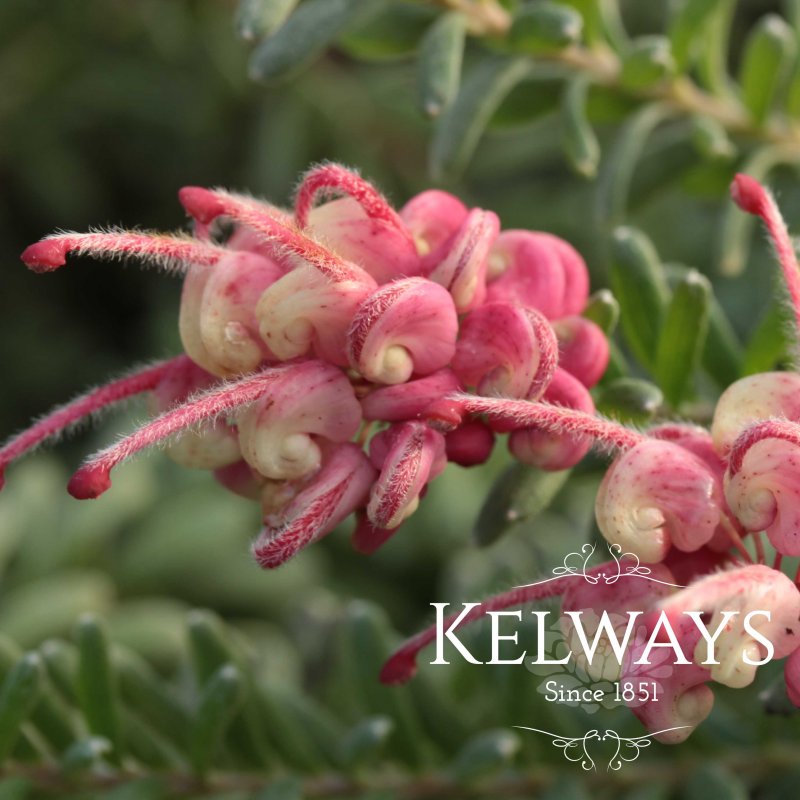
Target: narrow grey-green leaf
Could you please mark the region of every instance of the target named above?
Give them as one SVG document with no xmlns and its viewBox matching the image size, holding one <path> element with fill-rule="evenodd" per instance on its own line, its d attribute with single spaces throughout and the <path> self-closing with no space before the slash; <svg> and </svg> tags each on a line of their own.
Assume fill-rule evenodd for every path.
<svg viewBox="0 0 800 800">
<path fill-rule="evenodd" d="M 671 53 L 669 40 L 665 37 L 656 35 L 641 37 L 633 42 L 624 58 L 620 78 L 622 85 L 629 89 L 636 90 L 645 89 L 665 80 L 675 73 L 675 63 Z"/>
<path fill-rule="evenodd" d="M 519 736 L 510 730 L 501 729 L 486 731 L 479 734 L 466 743 L 451 765 L 450 770 L 456 780 L 463 783 L 468 783 L 477 779 L 498 771 L 508 765 L 520 749 L 521 743 Z"/>
<path fill-rule="evenodd" d="M 204 775 L 212 765 L 212 760 L 229 726 L 243 702 L 243 688 L 241 674 L 235 666 L 229 663 L 222 666 L 209 679 L 201 695 L 190 735 L 190 757 L 193 768 L 200 775 Z"/>
<path fill-rule="evenodd" d="M 598 393 L 595 403 L 598 412 L 626 423 L 643 424 L 650 421 L 662 406 L 664 398 L 662 391 L 654 384 L 643 379 L 624 377 L 615 379 L 602 387 Z"/>
<path fill-rule="evenodd" d="M 685 0 L 679 5 L 670 23 L 669 30 L 672 54 L 679 72 L 684 72 L 690 66 L 694 55 L 703 45 L 704 34 L 708 23 L 714 12 L 720 5 L 729 0 Z"/>
<path fill-rule="evenodd" d="M 85 772 L 94 767 L 102 760 L 104 756 L 112 751 L 112 745 L 108 740 L 102 737 L 94 736 L 76 741 L 68 747 L 62 758 L 61 764 L 63 772 L 68 775 L 74 775 Z"/>
<path fill-rule="evenodd" d="M 542 470 L 515 462 L 507 468 L 494 483 L 482 507 L 475 524 L 473 535 L 480 546 L 487 546 L 497 540 L 516 524 L 530 522 L 547 508 L 569 478 L 570 470 L 552 471 Z"/>
<path fill-rule="evenodd" d="M 583 28 L 583 18 L 576 10 L 566 5 L 548 0 L 541 0 L 537 3 L 522 6 L 514 16 L 512 25 L 507 35 L 507 44 L 516 52 L 535 55 L 551 53 L 565 48 L 580 41 Z"/>
<path fill-rule="evenodd" d="M 596 135 L 587 117 L 586 105 L 589 83 L 586 78 L 580 77 L 566 82 L 562 103 L 562 118 L 564 134 L 564 150 L 569 163 L 576 172 L 584 177 L 591 178 L 596 175 L 600 157 L 600 146 Z"/>
<path fill-rule="evenodd" d="M 796 55 L 797 44 L 794 32 L 782 18 L 774 14 L 768 14 L 761 18 L 751 31 L 746 42 L 739 77 L 743 103 L 757 122 L 764 122 L 772 109 L 774 100 Z"/>
<path fill-rule="evenodd" d="M 240 0 L 235 19 L 235 23 L 238 34 L 245 40 L 250 41 L 272 34 L 283 24 L 298 4 L 299 0 Z"/>
<path fill-rule="evenodd" d="M 306 67 L 326 50 L 349 26 L 357 24 L 372 14 L 379 12 L 384 5 L 383 0 L 308 0 L 299 6 L 295 12 L 274 35 L 264 40 L 253 52 L 250 62 L 250 75 L 255 80 L 275 80 L 289 78 Z"/>
<path fill-rule="evenodd" d="M 785 366 L 790 359 L 790 354 L 792 347 L 792 338 L 793 322 L 789 322 L 789 316 L 785 307 L 778 305 L 771 307 L 756 328 L 745 347 L 741 372 L 743 376 L 769 371 L 781 366 Z"/>
<path fill-rule="evenodd" d="M 664 272 L 659 258 L 651 241 L 641 231 L 628 227 L 620 227 L 615 230 L 612 240 L 612 250 L 609 276 L 612 290 L 620 305 L 620 320 L 626 343 L 637 358 L 644 366 L 652 370 L 655 366 L 657 346 L 670 295 Z"/>
<path fill-rule="evenodd" d="M 78 623 L 76 637 L 79 657 L 76 690 L 79 701 L 90 730 L 94 734 L 105 738 L 112 743 L 113 751 L 110 758 L 117 762 L 122 752 L 122 741 L 119 714 L 120 709 L 116 676 L 111 663 L 108 640 L 104 629 L 98 619 L 91 615 L 85 615 Z"/>
<path fill-rule="evenodd" d="M 341 745 L 342 755 L 341 759 L 345 769 L 352 769 L 370 762 L 376 758 L 382 751 L 387 740 L 394 729 L 394 724 L 388 716 L 374 716 L 361 721 L 347 733 Z"/>
<path fill-rule="evenodd" d="M 40 695 L 44 675 L 40 656 L 36 653 L 27 653 L 9 672 L 0 687 L 0 763 L 5 761 L 18 739 L 22 723 L 27 719 Z"/>
<path fill-rule="evenodd" d="M 703 763 L 690 773 L 686 784 L 680 796 L 682 800 L 705 800 L 710 797 L 723 798 L 727 800 L 747 800 L 751 795 L 743 781 L 728 768 L 721 763 Z"/>
<path fill-rule="evenodd" d="M 656 377 L 669 403 L 675 408 L 685 399 L 704 348 L 708 326 L 712 290 L 709 281 L 696 270 L 691 270 L 675 287 L 659 338 L 656 361 Z"/>
<path fill-rule="evenodd" d="M 472 71 L 462 83 L 460 91 L 454 102 L 440 115 L 434 134 L 430 154 L 431 170 L 435 178 L 456 174 L 464 168 L 471 157 L 492 115 L 512 88 L 531 73 L 532 65 L 526 57 L 494 57 L 485 59 Z"/>
<path fill-rule="evenodd" d="M 417 71 L 418 101 L 424 113 L 432 117 L 438 116 L 444 108 L 450 104 L 456 96 L 459 88 L 467 25 L 466 18 L 459 12 L 449 12 L 441 15 L 427 31 L 420 44 Z"/>
<path fill-rule="evenodd" d="M 436 16 L 436 9 L 414 4 L 409 4 L 395 0 L 376 14 L 367 16 L 365 20 L 347 28 L 343 35 L 337 40 L 337 46 L 352 57 L 367 61 L 388 61 L 410 57 L 417 51 L 420 41 L 431 22 Z"/>
<path fill-rule="evenodd" d="M 626 212 L 632 177 L 649 138 L 655 129 L 673 114 L 673 110 L 663 105 L 655 103 L 645 106 L 634 113 L 621 128 L 607 156 L 603 159 L 596 192 L 596 215 L 602 229 L 607 229 L 622 222 L 627 216 Z"/>
<path fill-rule="evenodd" d="M 728 136 L 726 129 L 721 123 L 712 117 L 704 115 L 698 115 L 692 118 L 692 142 L 699 153 L 710 160 L 729 160 L 737 154 L 737 148 Z"/>
<path fill-rule="evenodd" d="M 591 295 L 581 315 L 590 320 L 600 327 L 607 336 L 612 335 L 618 324 L 620 312 L 619 304 L 611 291 L 607 289 L 601 289 Z"/>
</svg>

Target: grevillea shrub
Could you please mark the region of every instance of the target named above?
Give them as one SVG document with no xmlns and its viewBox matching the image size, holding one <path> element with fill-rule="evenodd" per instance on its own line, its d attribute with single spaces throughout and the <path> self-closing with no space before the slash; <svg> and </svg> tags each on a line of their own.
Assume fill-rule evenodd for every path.
<svg viewBox="0 0 800 800">
<path fill-rule="evenodd" d="M 55 234 L 26 249 L 21 258 L 35 272 L 50 272 L 66 264 L 68 253 L 149 260 L 185 276 L 179 323 L 185 353 L 116 380 L 52 412 L 0 448 L 0 471 L 32 448 L 107 405 L 147 392 L 154 412 L 150 422 L 84 462 L 67 487 L 74 498 L 95 498 L 110 488 L 113 467 L 145 449 L 162 443 L 171 457 L 186 467 L 210 470 L 222 487 L 262 503 L 264 526 L 252 548 L 257 562 L 274 569 L 354 514 L 353 545 L 364 554 L 374 551 L 399 529 L 449 460 L 467 468 L 487 460 L 499 435 L 519 462 L 557 471 L 577 464 L 593 445 L 614 456 L 596 496 L 596 522 L 610 545 L 650 566 L 662 583 L 648 591 L 610 596 L 605 583 L 571 590 L 564 578 L 501 595 L 476 608 L 462 622 L 499 608 L 561 595 L 567 610 L 636 607 L 651 631 L 663 613 L 675 621 L 682 648 L 693 660 L 675 666 L 660 702 L 635 705 L 633 710 L 649 730 L 668 742 L 682 741 L 709 713 L 713 702 L 710 681 L 738 688 L 752 682 L 763 645 L 746 627 L 726 620 L 726 611 L 767 610 L 775 658 L 786 658 L 786 687 L 793 702 L 800 698 L 800 592 L 780 568 L 782 556 L 800 556 L 800 404 L 795 373 L 763 373 L 737 381 L 720 397 L 710 429 L 678 422 L 661 422 L 650 430 L 638 431 L 596 414 L 589 389 L 601 378 L 610 357 L 603 330 L 583 316 L 589 293 L 587 265 L 573 247 L 550 234 L 504 229 L 493 212 L 468 208 L 455 196 L 436 190 L 422 192 L 396 211 L 374 187 L 345 167 L 326 163 L 303 176 L 291 211 L 222 190 L 184 187 L 179 199 L 195 223 L 192 237 L 123 231 Z M 762 217 L 776 248 L 799 324 L 800 277 L 791 241 L 773 199 L 756 181 L 742 174 L 734 181 L 733 197 L 744 211 Z M 380 677 L 390 684 L 413 676 L 416 655 L 435 635 L 429 630 L 411 639 L 387 663 Z M 684 610 L 698 610 L 718 636 L 719 663 L 707 667 L 698 629 L 679 623 Z M 637 681 L 633 652 L 621 663 L 621 676 Z M 771 567 L 764 563 L 763 533 L 778 555 Z"/>
</svg>

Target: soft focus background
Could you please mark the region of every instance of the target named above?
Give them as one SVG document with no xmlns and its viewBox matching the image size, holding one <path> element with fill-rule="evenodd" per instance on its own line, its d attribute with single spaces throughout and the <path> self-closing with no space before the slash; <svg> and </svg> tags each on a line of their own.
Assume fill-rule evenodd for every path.
<svg viewBox="0 0 800 800">
<path fill-rule="evenodd" d="M 428 621 L 431 601 L 466 601 L 546 573 L 593 534 L 591 512 L 599 466 L 590 462 L 534 523 L 521 522 L 494 546 L 479 549 L 472 532 L 483 500 L 506 461 L 504 451 L 476 471 L 451 469 L 432 486 L 421 510 L 381 552 L 368 559 L 353 553 L 343 529 L 275 573 L 261 573 L 248 557 L 248 542 L 259 526 L 257 508 L 222 491 L 207 474 L 185 472 L 157 453 L 119 470 L 113 490 L 96 502 L 78 504 L 63 489 L 79 459 L 144 417 L 145 409 L 136 405 L 60 446 L 55 455 L 38 455 L 11 469 L 0 499 L 0 632 L 25 650 L 71 633 L 82 612 L 95 612 L 106 621 L 111 639 L 141 654 L 180 691 L 186 679 L 187 612 L 207 608 L 227 621 L 261 680 L 308 707 L 296 719 L 282 706 L 268 722 L 275 773 L 325 773 L 322 758 L 302 752 L 325 718 L 334 730 L 381 714 L 394 720 L 401 753 L 380 774 L 410 770 L 417 797 L 463 795 L 425 793 L 421 773 L 451 770 L 469 780 L 500 774 L 501 782 L 482 796 L 582 797 L 604 792 L 632 798 L 703 797 L 716 784 L 718 797 L 739 797 L 758 784 L 761 797 L 794 797 L 798 719 L 765 714 L 759 694 L 777 674 L 777 666 L 761 670 L 759 685 L 740 692 L 720 691 L 713 717 L 685 744 L 672 749 L 656 745 L 618 775 L 587 780 L 543 736 L 511 734 L 511 725 L 529 725 L 578 736 L 596 723 L 633 736 L 641 731 L 625 709 L 589 715 L 544 704 L 536 689 L 543 679 L 518 669 L 427 671 L 420 688 L 381 691 L 373 685 L 380 656 L 362 636 L 365 620 L 409 634 Z M 81 230 L 110 224 L 167 230 L 186 225 L 175 191 L 184 184 L 223 185 L 286 203 L 299 173 L 316 160 L 333 159 L 357 167 L 399 204 L 431 183 L 427 167 L 430 125 L 415 109 L 413 66 L 401 57 L 364 65 L 341 47 L 288 84 L 265 87 L 248 79 L 248 46 L 234 35 L 234 4 L 213 0 L 83 0 L 3 0 L 0 11 L 0 437 L 12 433 L 37 414 L 137 362 L 178 352 L 177 315 L 180 280 L 136 267 L 71 258 L 66 269 L 41 277 L 27 272 L 17 257 L 26 245 L 57 228 Z M 566 237 L 585 254 L 596 288 L 606 284 L 608 225 L 594 184 L 570 172 L 560 155 L 560 125 L 554 114 L 532 115 L 536 97 L 528 90 L 509 99 L 462 176 L 441 184 L 470 202 L 499 212 L 504 226 L 543 229 Z M 735 161 L 698 175 L 672 128 L 653 138 L 639 166 L 626 221 L 648 232 L 664 260 L 697 267 L 709 276 L 740 337 L 746 341 L 770 308 L 774 278 L 760 237 L 742 275 L 719 277 L 719 223 Z M 625 8 L 629 29 L 644 34 L 663 29 L 664 4 L 631 2 Z M 784 9 L 778 1 L 742 0 L 737 6 L 734 44 L 762 14 Z M 794 174 L 779 170 L 772 176 L 789 222 L 800 218 L 800 195 Z M 626 110 L 609 106 L 596 112 L 601 144 L 611 141 Z M 417 715 L 434 734 L 424 742 L 414 734 Z M 189 617 L 189 632 L 205 624 L 197 615 Z M 481 796 L 481 780 L 462 796 Z M 535 90 L 542 95 L 555 89 L 544 82 Z"/>
</svg>

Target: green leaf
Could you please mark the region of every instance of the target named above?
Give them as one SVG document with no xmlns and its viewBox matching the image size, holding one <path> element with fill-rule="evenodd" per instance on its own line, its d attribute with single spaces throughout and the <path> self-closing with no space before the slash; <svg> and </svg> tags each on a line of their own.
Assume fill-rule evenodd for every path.
<svg viewBox="0 0 800 800">
<path fill-rule="evenodd" d="M 122 741 L 119 714 L 120 708 L 116 675 L 112 667 L 106 633 L 98 619 L 91 615 L 84 615 L 77 625 L 76 637 L 79 656 L 76 689 L 79 701 L 90 730 L 93 734 L 105 738 L 112 743 L 113 751 L 110 757 L 113 762 L 117 763 L 122 752 Z"/>
<path fill-rule="evenodd" d="M 240 0 L 235 19 L 236 30 L 243 39 L 250 41 L 272 34 L 283 24 L 298 4 L 299 0 Z"/>
<path fill-rule="evenodd" d="M 706 763 L 694 769 L 691 773 L 681 795 L 682 800 L 705 800 L 710 797 L 726 798 L 724 800 L 746 800 L 751 796 L 742 780 L 728 768 L 719 763 Z"/>
<path fill-rule="evenodd" d="M 548 507 L 569 478 L 570 470 L 546 471 L 518 463 L 514 463 L 507 468 L 494 483 L 482 507 L 475 524 L 473 535 L 479 546 L 488 546 L 501 537 L 514 525 L 530 522 Z"/>
<path fill-rule="evenodd" d="M 278 80 L 290 78 L 305 68 L 318 57 L 346 30 L 381 10 L 384 4 L 381 0 L 306 0 L 274 35 L 264 40 L 253 52 L 250 62 L 250 77 L 255 80 Z"/>
<path fill-rule="evenodd" d="M 490 119 L 506 95 L 522 80 L 531 74 L 532 64 L 527 58 L 493 57 L 483 60 L 466 78 L 456 99 L 442 114 L 438 120 L 431 147 L 431 170 L 435 178 L 456 174 L 463 170 L 473 153 Z"/>
<path fill-rule="evenodd" d="M 6 676 L 0 688 L 0 763 L 5 761 L 18 739 L 22 723 L 28 718 L 40 695 L 44 674 L 38 653 L 28 653 L 22 657 Z"/>
<path fill-rule="evenodd" d="M 658 342 L 670 295 L 664 272 L 657 253 L 650 240 L 641 232 L 629 227 L 620 227 L 615 230 L 612 239 L 612 252 L 609 276 L 612 290 L 620 305 L 620 320 L 626 343 L 640 362 L 651 371 L 655 366 Z"/>
<path fill-rule="evenodd" d="M 580 41 L 583 27 L 583 17 L 571 7 L 549 0 L 541 0 L 536 3 L 524 6 L 515 14 L 512 25 L 507 35 L 507 44 L 515 52 L 536 55 L 556 52 Z"/>
<path fill-rule="evenodd" d="M 371 61 L 384 61 L 413 56 L 418 48 L 420 41 L 435 15 L 434 9 L 411 5 L 405 2 L 394 2 L 383 10 L 348 28 L 338 41 L 338 46 L 355 58 Z"/>
<path fill-rule="evenodd" d="M 737 154 L 737 148 L 728 136 L 727 132 L 723 125 L 711 116 L 698 115 L 692 118 L 692 141 L 698 152 L 705 157 L 712 160 L 730 160 Z"/>
<path fill-rule="evenodd" d="M 598 180 L 595 205 L 597 217 L 601 228 L 609 228 L 622 222 L 627 216 L 626 212 L 632 177 L 647 142 L 654 130 L 664 121 L 673 115 L 673 111 L 664 105 L 653 103 L 645 106 L 633 113 L 618 133 L 608 157 L 604 159 Z"/>
<path fill-rule="evenodd" d="M 569 163 L 577 173 L 590 179 L 596 175 L 601 153 L 597 137 L 587 118 L 587 98 L 589 83 L 586 78 L 576 78 L 566 83 L 562 103 L 562 118 L 564 134 L 563 148 Z"/>
<path fill-rule="evenodd" d="M 667 79 L 675 73 L 675 63 L 671 53 L 669 40 L 662 36 L 653 35 L 638 38 L 633 42 L 623 60 L 622 71 L 620 77 L 621 84 L 629 90 L 640 90 L 648 88 Z"/>
<path fill-rule="evenodd" d="M 641 424 L 649 422 L 661 408 L 664 398 L 662 391 L 654 384 L 643 379 L 623 377 L 614 380 L 604 385 L 599 391 L 595 400 L 595 404 L 598 412 L 626 423 Z"/>
<path fill-rule="evenodd" d="M 729 0 L 685 0 L 679 5 L 670 23 L 669 30 L 672 54 L 679 72 L 685 72 L 692 62 L 695 54 L 702 49 L 704 42 L 704 35 L 708 24 L 717 8 Z"/>
<path fill-rule="evenodd" d="M 93 736 L 86 739 L 81 739 L 71 744 L 64 754 L 61 763 L 64 773 L 71 776 L 88 771 L 98 765 L 103 759 L 113 749 L 111 744 L 106 738 Z"/>
<path fill-rule="evenodd" d="M 755 330 L 745 348 L 741 372 L 743 376 L 770 371 L 789 362 L 792 343 L 790 334 L 791 326 L 787 312 L 783 306 L 773 306 L 766 314 Z"/>
<path fill-rule="evenodd" d="M 192 766 L 198 775 L 205 775 L 212 765 L 212 760 L 228 728 L 242 704 L 244 697 L 241 673 L 233 664 L 228 663 L 219 668 L 209 679 L 203 690 L 190 734 L 190 757 Z"/>
<path fill-rule="evenodd" d="M 669 403 L 676 409 L 684 399 L 691 388 L 692 379 L 705 345 L 712 291 L 709 281 L 696 270 L 690 270 L 676 286 L 659 336 L 655 371 L 658 381 Z"/>
<path fill-rule="evenodd" d="M 450 12 L 441 15 L 429 29 L 422 40 L 420 46 L 417 69 L 417 81 L 418 101 L 423 112 L 431 117 L 436 117 L 451 103 L 458 93 L 461 77 L 461 72 L 467 26 L 466 18 L 458 12 Z"/>
<path fill-rule="evenodd" d="M 260 791 L 253 796 L 252 800 L 303 800 L 303 791 L 301 779 L 293 778 L 280 778 L 266 786 Z"/>
<path fill-rule="evenodd" d="M 582 315 L 596 324 L 608 336 L 612 335 L 618 324 L 620 312 L 619 304 L 611 291 L 607 289 L 601 289 L 590 296 Z"/>
<path fill-rule="evenodd" d="M 768 14 L 761 18 L 751 31 L 746 42 L 739 77 L 743 103 L 757 123 L 763 123 L 771 112 L 775 98 L 796 55 L 797 45 L 794 32 L 782 18 L 774 14 Z"/>
<path fill-rule="evenodd" d="M 363 720 L 347 733 L 341 745 L 342 752 L 341 761 L 345 768 L 350 770 L 369 763 L 379 756 L 394 729 L 394 725 L 391 719 L 385 716 L 375 716 Z"/>
<path fill-rule="evenodd" d="M 468 783 L 485 776 L 496 772 L 507 766 L 518 752 L 521 746 L 520 737 L 512 731 L 500 729 L 487 731 L 477 735 L 465 744 L 463 748 L 457 755 L 450 769 L 455 779 L 461 783 Z"/>
</svg>

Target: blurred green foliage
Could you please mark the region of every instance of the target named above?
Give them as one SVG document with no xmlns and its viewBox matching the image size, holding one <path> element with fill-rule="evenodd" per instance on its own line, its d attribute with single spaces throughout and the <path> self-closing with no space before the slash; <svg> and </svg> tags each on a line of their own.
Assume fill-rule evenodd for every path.
<svg viewBox="0 0 800 800">
<path fill-rule="evenodd" d="M 381 3 L 388 13 L 311 43 L 318 61 L 286 83 L 265 86 L 251 79 L 253 57 L 236 33 L 264 34 L 265 18 L 236 16 L 236 2 L 5 0 L 0 6 L 0 305 L 1 427 L 8 433 L 51 405 L 136 362 L 177 351 L 178 282 L 166 276 L 77 259 L 53 276 L 31 276 L 17 260 L 22 248 L 56 227 L 81 230 L 106 223 L 174 230 L 185 223 L 174 193 L 183 184 L 226 185 L 287 203 L 296 177 L 313 161 L 331 158 L 358 167 L 398 204 L 430 184 L 430 151 L 463 169 L 438 175 L 436 183 L 499 213 L 504 225 L 550 230 L 572 241 L 586 255 L 596 288 L 610 285 L 617 294 L 622 332 L 612 368 L 598 398 L 604 411 L 641 422 L 663 411 L 665 401 L 701 419 L 726 381 L 789 361 L 768 250 L 730 211 L 726 184 L 743 165 L 769 173 L 790 223 L 800 217 L 800 193 L 791 171 L 798 154 L 766 152 L 711 121 L 674 116 L 615 87 L 566 85 L 555 54 L 575 39 L 574 15 L 601 2 L 574 0 L 527 16 L 515 31 L 513 59 L 489 37 L 467 36 L 431 3 Z M 713 717 L 679 748 L 656 747 L 623 772 L 586 782 L 548 742 L 508 728 L 532 723 L 579 736 L 585 731 L 585 712 L 549 708 L 524 670 L 428 669 L 407 691 L 378 688 L 377 669 L 397 631 L 414 631 L 428 619 L 431 601 L 459 602 L 538 577 L 594 535 L 590 512 L 601 465 L 590 460 L 565 485 L 540 488 L 556 500 L 544 513 L 529 503 L 500 536 L 478 513 L 492 483 L 509 466 L 503 451 L 478 470 L 447 470 L 404 531 L 368 560 L 351 552 L 345 531 L 338 531 L 275 573 L 262 574 L 246 555 L 258 524 L 256 508 L 219 490 L 207 475 L 180 470 L 157 455 L 125 467 L 108 496 L 81 505 L 63 492 L 70 465 L 145 413 L 141 408 L 66 445 L 57 459 L 37 456 L 10 471 L 0 502 L 0 741 L 20 765 L 17 776 L 0 782 L 0 797 L 33 797 L 35 785 L 52 796 L 143 798 L 199 793 L 204 775 L 218 797 L 391 796 L 440 797 L 699 797 L 710 784 L 719 797 L 736 797 L 757 786 L 763 797 L 793 797 L 797 721 L 755 708 L 761 690 L 770 709 L 785 710 L 771 687 L 776 669 L 762 669 L 756 689 L 719 692 Z M 754 115 L 764 118 L 754 26 L 768 12 L 798 24 L 798 3 L 739 0 L 724 64 L 741 79 Z M 643 39 L 627 53 L 623 83 L 636 90 L 691 62 L 686 20 L 671 29 L 674 65 L 663 65 L 661 40 Z M 672 315 L 671 297 L 698 288 L 694 314 L 708 329 L 702 353 L 679 342 L 696 368 L 688 385 L 661 353 L 686 324 Z M 663 34 L 672 3 L 623 2 L 621 15 L 631 38 Z M 597 712 L 620 732 L 639 730 L 627 712 Z M 637 325 L 641 295 L 617 290 L 639 284 L 655 311 Z M 420 100 L 442 107 L 438 127 L 416 109 Z M 510 92 L 493 105 L 486 93 L 502 79 Z M 521 496 L 516 483 L 498 500 L 506 510 Z M 584 20 L 581 37 L 615 37 Z M 791 87 L 770 86 L 771 98 L 791 103 Z M 419 45 L 429 72 L 421 79 L 415 58 Z M 785 43 L 787 76 L 798 70 Z M 444 118 L 461 149 L 441 133 Z M 646 793 L 659 780 L 667 793 Z M 746 269 L 731 277 L 730 260 Z"/>
</svg>

